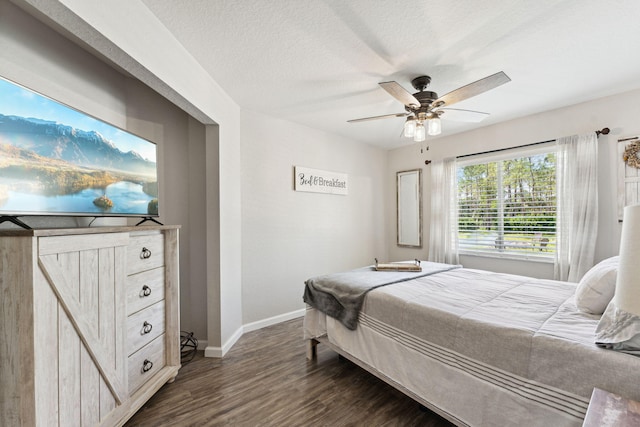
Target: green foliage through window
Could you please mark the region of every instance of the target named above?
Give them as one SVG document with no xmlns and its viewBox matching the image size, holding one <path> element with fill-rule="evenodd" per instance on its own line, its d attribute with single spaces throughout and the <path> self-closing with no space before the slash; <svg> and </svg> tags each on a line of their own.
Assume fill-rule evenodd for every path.
<svg viewBox="0 0 640 427">
<path fill-rule="evenodd" d="M 462 252 L 498 253 L 505 255 L 519 255 L 529 257 L 551 257 L 555 253 L 556 239 L 556 153 L 550 152 L 485 163 L 461 165 L 457 169 L 459 247 Z"/>
</svg>

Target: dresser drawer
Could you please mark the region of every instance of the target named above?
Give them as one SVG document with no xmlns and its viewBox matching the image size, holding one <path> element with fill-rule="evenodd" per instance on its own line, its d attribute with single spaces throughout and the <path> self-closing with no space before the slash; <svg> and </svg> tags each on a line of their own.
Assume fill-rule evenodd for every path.
<svg viewBox="0 0 640 427">
<path fill-rule="evenodd" d="M 164 299 L 165 275 L 165 267 L 161 267 L 135 274 L 128 276 L 126 280 L 127 306 L 127 315 L 137 312 Z"/>
<path fill-rule="evenodd" d="M 150 342 L 165 332 L 165 302 L 161 301 L 153 305 L 129 316 L 127 320 L 127 346 L 129 355 L 137 351 Z"/>
<path fill-rule="evenodd" d="M 144 234 L 136 235 L 134 234 L 130 236 L 127 254 L 127 274 L 133 274 L 163 266 L 165 262 L 164 255 L 164 234 Z"/>
<path fill-rule="evenodd" d="M 165 366 L 166 362 L 165 353 L 165 335 L 162 334 L 137 352 L 128 357 L 128 368 L 129 394 L 133 393 Z"/>
</svg>

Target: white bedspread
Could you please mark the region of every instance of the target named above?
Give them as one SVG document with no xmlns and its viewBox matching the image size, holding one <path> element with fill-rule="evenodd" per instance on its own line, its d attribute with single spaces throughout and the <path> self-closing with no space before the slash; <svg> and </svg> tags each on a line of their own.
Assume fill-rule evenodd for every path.
<svg viewBox="0 0 640 427">
<path fill-rule="evenodd" d="M 367 293 L 376 288 L 438 273 L 458 268 L 462 266 L 430 262 L 425 261 L 421 265 L 421 271 L 378 271 L 372 266 L 366 267 L 345 272 L 320 276 L 309 279 L 305 282 L 305 287 L 303 299 L 306 303 L 338 320 L 350 329 L 356 329 L 359 313 Z"/>
<path fill-rule="evenodd" d="M 472 425 L 579 425 L 593 388 L 597 387 L 640 400 L 640 358 L 600 348 L 594 344 L 594 334 L 599 317 L 579 312 L 574 305 L 575 284 L 467 269 L 458 269 L 373 290 L 365 298 L 358 331 L 351 331 L 310 309 L 305 319 L 305 337 L 321 336 L 325 329 L 331 342 L 444 410 Z M 526 417 L 536 418 L 524 423 Z M 499 418 L 501 424 L 493 424 Z"/>
</svg>

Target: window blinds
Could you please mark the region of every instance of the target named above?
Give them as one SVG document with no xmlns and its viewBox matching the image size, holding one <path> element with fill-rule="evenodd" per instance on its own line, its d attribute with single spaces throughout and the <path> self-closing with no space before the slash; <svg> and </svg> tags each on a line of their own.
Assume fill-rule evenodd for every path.
<svg viewBox="0 0 640 427">
<path fill-rule="evenodd" d="M 457 171 L 457 182 L 459 249 L 461 253 L 470 253 L 521 258 L 552 258 L 555 252 L 556 214 L 556 193 L 555 154 L 552 148 L 547 146 L 542 149 L 505 153 L 489 158 L 485 156 L 460 162 Z"/>
</svg>

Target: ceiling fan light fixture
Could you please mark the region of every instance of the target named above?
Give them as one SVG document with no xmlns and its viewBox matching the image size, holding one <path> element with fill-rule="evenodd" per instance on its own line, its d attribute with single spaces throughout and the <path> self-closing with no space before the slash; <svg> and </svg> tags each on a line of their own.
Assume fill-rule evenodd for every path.
<svg viewBox="0 0 640 427">
<path fill-rule="evenodd" d="M 416 128 L 416 121 L 414 117 L 413 116 L 408 116 L 404 125 L 404 136 L 408 138 L 413 138 L 415 134 Z"/>
<path fill-rule="evenodd" d="M 418 122 L 416 125 L 414 137 L 414 141 L 417 142 L 421 142 L 425 140 L 426 138 L 426 130 L 422 122 Z"/>
<path fill-rule="evenodd" d="M 440 134 L 442 129 L 441 128 L 441 122 L 440 117 L 436 116 L 432 118 L 430 118 L 427 122 L 428 130 L 428 134 L 432 136 Z"/>
</svg>

